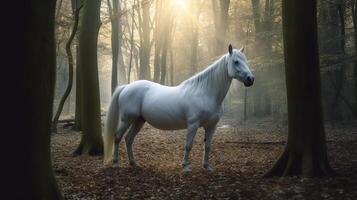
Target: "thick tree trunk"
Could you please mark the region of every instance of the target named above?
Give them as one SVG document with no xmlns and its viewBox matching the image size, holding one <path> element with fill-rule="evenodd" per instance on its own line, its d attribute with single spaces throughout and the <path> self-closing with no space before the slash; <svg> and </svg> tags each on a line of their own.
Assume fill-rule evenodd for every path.
<svg viewBox="0 0 357 200">
<path fill-rule="evenodd" d="M 81 87 L 82 91 L 80 92 L 82 99 L 82 132 L 83 130 L 81 141 L 79 146 L 75 152 L 77 154 L 87 154 L 92 155 L 101 154 L 103 150 L 103 145 L 101 135 L 100 101 L 98 73 L 97 56 L 97 41 L 100 24 L 100 10 L 101 0 L 92 0 L 90 1 L 84 1 L 83 15 L 81 19 L 81 27 L 79 41 L 79 63 L 81 71 L 80 75 L 81 81 Z"/>
<path fill-rule="evenodd" d="M 32 133 L 34 134 L 23 138 L 27 138 L 24 153 L 26 162 L 25 173 L 28 177 L 26 186 L 30 194 L 21 194 L 27 199 L 54 199 L 52 200 L 63 199 L 59 190 L 53 173 L 50 152 L 50 131 L 52 116 L 52 112 L 54 96 L 55 74 L 55 41 L 54 30 L 55 10 L 56 0 L 43 1 L 35 0 L 30 2 L 27 0 L 24 6 L 26 8 L 25 25 L 25 30 L 23 33 L 25 37 L 25 51 L 26 57 L 24 63 L 26 63 L 25 73 L 27 78 L 24 80 L 26 97 L 24 101 L 26 108 L 31 113 L 31 117 L 27 119 L 29 125 L 25 134 Z M 24 183 L 18 183 L 20 187 Z"/>
<path fill-rule="evenodd" d="M 57 125 L 58 121 L 63 109 L 64 104 L 67 98 L 70 94 L 73 84 L 73 57 L 71 49 L 71 45 L 76 33 L 78 27 L 79 15 L 80 8 L 74 8 L 74 25 L 70 36 L 66 44 L 66 51 L 68 58 L 68 72 L 69 70 L 68 77 L 68 84 L 64 94 L 63 95 L 61 99 L 56 113 L 52 124 L 52 127 L 55 132 L 57 132 Z"/>
<path fill-rule="evenodd" d="M 354 113 L 357 113 L 357 0 L 354 0 L 352 5 L 352 9 L 354 32 L 354 43 L 355 53 L 354 70 L 354 97 L 355 102 L 354 106 L 355 110 Z"/>
<path fill-rule="evenodd" d="M 75 109 L 75 122 L 73 128 L 73 130 L 79 131 L 82 130 L 82 122 L 81 118 L 82 114 L 82 106 L 81 101 L 82 103 L 81 92 L 81 88 L 80 73 L 79 58 L 79 44 L 77 44 L 76 49 L 76 70 L 75 74 L 76 78 L 76 90 Z M 79 39 L 77 36 L 77 40 L 79 41 Z"/>
<path fill-rule="evenodd" d="M 326 176 L 332 176 L 336 174 L 331 168 L 327 158 L 325 132 L 323 125 L 320 84 L 320 77 L 317 38 L 316 0 L 283 0 L 283 25 L 284 47 L 287 89 L 288 111 L 288 141 L 284 152 L 271 170 L 266 175 L 267 177 L 276 176 L 292 176 L 296 175 L 305 177 Z"/>
</svg>

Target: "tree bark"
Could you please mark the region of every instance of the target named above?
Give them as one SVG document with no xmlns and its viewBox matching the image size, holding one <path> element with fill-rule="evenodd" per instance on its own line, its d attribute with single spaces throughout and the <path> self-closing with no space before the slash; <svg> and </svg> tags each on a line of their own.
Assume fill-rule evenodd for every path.
<svg viewBox="0 0 357 200">
<path fill-rule="evenodd" d="M 80 94 L 82 98 L 82 136 L 80 144 L 74 154 L 83 154 L 95 155 L 103 153 L 103 145 L 101 135 L 100 101 L 97 58 L 97 41 L 100 24 L 100 10 L 101 0 L 93 0 L 89 1 L 84 1 L 83 14 L 81 21 L 81 27 L 79 39 L 79 63 L 81 71 L 80 75 L 81 81 L 81 90 Z"/>
<path fill-rule="evenodd" d="M 288 139 L 287 144 L 283 153 L 274 166 L 266 175 L 266 177 L 279 176 L 294 176 L 311 177 L 332 176 L 337 174 L 330 167 L 327 156 L 325 133 L 323 123 L 321 99 L 319 61 L 318 52 L 317 37 L 316 0 L 283 0 L 283 27 L 284 49 L 287 89 L 288 111 Z"/>
<path fill-rule="evenodd" d="M 163 16 L 162 1 L 158 0 L 156 1 L 155 16 L 155 27 L 154 34 L 155 44 L 154 51 L 155 49 L 154 58 L 154 74 L 153 81 L 155 82 L 159 82 L 160 78 L 160 66 L 162 46 L 162 34 L 164 34 L 162 28 L 163 22 L 163 18 L 166 16 Z"/>
<path fill-rule="evenodd" d="M 215 52 L 216 55 L 222 54 L 225 50 L 226 46 L 225 43 L 227 30 L 229 29 L 228 22 L 229 15 L 228 11 L 229 11 L 230 0 L 220 0 L 219 3 L 219 9 L 218 7 L 215 0 L 212 0 L 212 6 L 214 14 L 215 32 L 216 45 Z M 216 13 L 218 12 L 219 14 Z"/>
<path fill-rule="evenodd" d="M 352 5 L 352 9 L 354 32 L 354 43 L 355 53 L 354 70 L 354 97 L 355 99 L 354 110 L 355 108 L 354 113 L 357 113 L 357 1 L 355 0 L 354 0 Z"/>
<path fill-rule="evenodd" d="M 112 57 L 112 66 L 111 89 L 111 93 L 113 94 L 118 84 L 118 51 L 119 47 L 118 30 L 119 23 L 117 14 L 118 10 L 118 0 L 113 0 L 113 10 L 112 10 L 110 2 L 110 0 L 107 0 L 111 22 L 111 26 L 112 30 L 111 35 Z"/>
<path fill-rule="evenodd" d="M 55 132 L 57 132 L 57 125 L 58 121 L 63 109 L 64 104 L 71 91 L 73 84 L 73 57 L 71 49 L 71 45 L 76 33 L 78 27 L 79 15 L 80 8 L 74 8 L 74 23 L 72 31 L 70 36 L 66 44 L 66 51 L 68 58 L 68 72 L 69 70 L 68 77 L 68 84 L 64 94 L 63 95 L 61 99 L 56 113 L 52 124 L 52 127 Z"/>
<path fill-rule="evenodd" d="M 79 20 L 77 30 L 76 38 L 77 42 L 76 49 L 76 67 L 75 71 L 76 83 L 76 89 L 75 108 L 75 122 L 73 127 L 73 130 L 79 131 L 82 130 L 82 100 L 81 93 L 82 89 L 81 82 L 81 76 L 80 78 L 81 71 L 79 61 L 79 37 L 81 29 L 81 19 L 83 14 L 81 13 L 84 13 L 80 11 L 79 14 Z M 77 6 L 78 7 L 83 7 L 83 0 L 73 0 Z"/>
<path fill-rule="evenodd" d="M 198 48 L 199 36 L 199 28 L 198 23 L 199 25 L 199 19 L 201 11 L 200 5 L 201 7 L 201 1 L 191 1 L 190 4 L 191 9 L 190 7 L 192 13 L 190 22 L 191 36 L 191 48 L 192 52 L 190 58 L 190 75 L 194 75 L 197 71 Z"/>
<path fill-rule="evenodd" d="M 25 86 L 25 101 L 26 107 L 31 115 L 27 120 L 29 125 L 24 136 L 27 140 L 24 151 L 26 164 L 24 168 L 27 176 L 26 183 L 29 194 L 21 194 L 27 199 L 54 199 L 52 200 L 62 199 L 62 196 L 57 185 L 55 177 L 53 173 L 50 152 L 50 133 L 54 95 L 55 77 L 55 59 L 55 37 L 54 33 L 55 23 L 54 25 L 56 0 L 51 0 L 45 1 L 35 0 L 25 2 L 26 13 L 24 18 L 25 22 L 25 29 L 24 33 L 25 39 L 25 59 L 26 67 L 24 71 L 26 75 L 24 82 Z M 33 134 L 30 136 L 25 136 L 29 133 Z M 17 183 L 20 185 L 24 183 Z"/>
<path fill-rule="evenodd" d="M 150 70 L 150 53 L 151 49 L 150 38 L 150 2 L 149 0 L 145 0 L 141 2 L 142 11 L 142 15 L 141 17 L 140 10 L 138 7 L 139 21 L 139 28 L 141 29 L 140 40 L 140 48 L 139 50 L 140 60 L 139 79 L 144 79 L 149 80 L 151 79 Z"/>
<path fill-rule="evenodd" d="M 133 56 L 134 44 L 134 15 L 135 17 L 134 13 L 134 10 L 132 10 L 131 18 L 132 22 L 131 20 L 131 26 L 130 43 L 130 54 L 128 70 L 128 75 L 127 80 L 128 80 L 127 82 L 129 85 L 130 81 L 131 72 Z"/>
<path fill-rule="evenodd" d="M 126 83 L 126 77 L 125 66 L 124 62 L 121 48 L 122 44 L 122 37 L 123 33 L 122 30 L 121 17 L 119 16 L 121 12 L 121 1 L 119 0 L 112 0 L 113 4 L 113 7 L 111 7 L 110 0 L 107 0 L 111 22 L 112 31 L 111 35 L 112 55 L 112 71 L 111 92 L 113 93 L 117 87 L 118 83 L 121 84 Z M 119 70 L 119 82 L 118 79 L 118 68 Z"/>
</svg>

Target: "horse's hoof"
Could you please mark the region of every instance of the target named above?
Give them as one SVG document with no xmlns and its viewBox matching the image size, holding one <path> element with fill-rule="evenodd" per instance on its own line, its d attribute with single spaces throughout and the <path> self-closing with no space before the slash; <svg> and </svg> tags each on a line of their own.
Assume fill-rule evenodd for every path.
<svg viewBox="0 0 357 200">
<path fill-rule="evenodd" d="M 113 163 L 112 167 L 115 169 L 118 169 L 119 167 L 119 163 Z"/>
<path fill-rule="evenodd" d="M 208 165 L 204 165 L 203 167 L 206 171 L 210 173 L 214 171 L 213 167 L 211 165 L 207 164 Z"/>
<path fill-rule="evenodd" d="M 183 169 L 183 174 L 185 175 L 189 175 L 191 171 L 191 170 L 188 166 Z"/>
<path fill-rule="evenodd" d="M 130 162 L 130 164 L 129 164 L 131 168 L 135 169 L 136 170 L 140 170 L 143 168 L 135 162 Z"/>
</svg>

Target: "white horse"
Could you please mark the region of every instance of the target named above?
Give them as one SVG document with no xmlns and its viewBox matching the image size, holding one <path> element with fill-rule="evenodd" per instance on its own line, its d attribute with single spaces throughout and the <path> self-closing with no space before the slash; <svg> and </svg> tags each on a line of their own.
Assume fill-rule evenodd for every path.
<svg viewBox="0 0 357 200">
<path fill-rule="evenodd" d="M 107 119 L 105 129 L 103 136 L 104 144 L 104 162 L 113 161 L 113 167 L 119 167 L 118 156 L 119 143 L 126 132 L 125 139 L 128 159 L 131 166 L 137 166 L 133 156 L 132 145 L 135 137 L 146 121 L 157 129 L 168 130 L 187 129 L 185 149 L 182 165 L 184 173 L 189 172 L 189 155 L 197 129 L 202 126 L 205 130 L 203 168 L 209 171 L 213 170 L 209 162 L 209 156 L 212 138 L 219 120 L 222 115 L 222 103 L 231 84 L 232 79 L 236 79 L 244 83 L 247 87 L 252 85 L 254 81 L 254 76 L 248 67 L 246 58 L 243 53 L 244 49 L 234 49 L 229 45 L 229 52 L 204 70 L 178 85 L 174 87 L 165 86 L 152 82 L 144 80 L 140 80 L 127 85 L 119 86 L 114 93 L 107 114 Z"/>
</svg>

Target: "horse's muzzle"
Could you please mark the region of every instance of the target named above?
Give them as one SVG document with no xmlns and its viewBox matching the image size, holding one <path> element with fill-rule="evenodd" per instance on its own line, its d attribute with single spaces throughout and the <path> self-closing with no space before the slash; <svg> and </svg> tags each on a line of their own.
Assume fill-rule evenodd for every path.
<svg viewBox="0 0 357 200">
<path fill-rule="evenodd" d="M 254 80 L 254 76 L 248 76 L 244 82 L 244 85 L 247 87 L 251 86 L 252 84 L 253 86 Z"/>
</svg>

